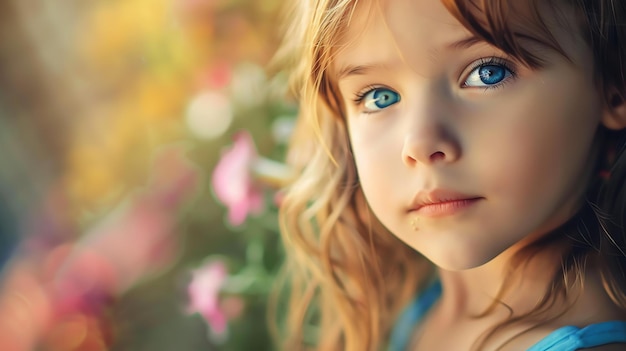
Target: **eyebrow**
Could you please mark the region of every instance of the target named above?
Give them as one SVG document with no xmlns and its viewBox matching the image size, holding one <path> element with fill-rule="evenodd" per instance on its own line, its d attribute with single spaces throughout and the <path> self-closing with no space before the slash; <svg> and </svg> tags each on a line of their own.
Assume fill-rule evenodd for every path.
<svg viewBox="0 0 626 351">
<path fill-rule="evenodd" d="M 485 41 L 473 35 L 472 35 L 465 37 L 450 43 L 445 46 L 447 49 L 452 50 L 466 49 L 480 43 L 485 43 Z"/>
<path fill-rule="evenodd" d="M 370 71 L 374 69 L 384 67 L 379 64 L 364 64 L 362 65 L 347 65 L 342 68 L 337 76 L 339 80 L 343 79 L 349 76 L 358 75 L 365 75 Z"/>
<path fill-rule="evenodd" d="M 350 76 L 366 75 L 370 71 L 376 69 L 385 69 L 387 66 L 377 63 L 372 64 L 352 65 L 346 65 L 339 70 L 338 76 L 338 81 Z M 481 43 L 485 43 L 485 41 L 473 35 L 468 36 L 452 42 L 443 46 L 448 50 L 457 50 L 466 49 Z"/>
</svg>

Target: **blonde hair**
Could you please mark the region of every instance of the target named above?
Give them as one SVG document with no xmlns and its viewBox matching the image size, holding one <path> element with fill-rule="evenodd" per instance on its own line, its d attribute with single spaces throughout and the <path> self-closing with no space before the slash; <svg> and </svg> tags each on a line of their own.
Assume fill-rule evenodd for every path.
<svg viewBox="0 0 626 351">
<path fill-rule="evenodd" d="M 289 29 L 289 49 L 297 51 L 293 70 L 299 81 L 299 97 L 302 108 L 288 158 L 290 162 L 300 173 L 300 178 L 290 186 L 281 206 L 280 221 L 287 257 L 284 268 L 289 290 L 288 317 L 283 326 L 282 350 L 375 350 L 386 337 L 397 313 L 413 295 L 419 284 L 430 272 L 430 264 L 412 249 L 402 243 L 385 229 L 370 212 L 360 188 L 343 119 L 337 117 L 333 89 L 325 74 L 332 61 L 333 48 L 356 3 L 352 1 L 330 1 L 301 1 L 293 16 L 295 25 Z M 304 325 L 319 326 L 317 331 L 305 330 Z M 318 334 L 313 340 L 306 340 L 313 334 Z"/>
<path fill-rule="evenodd" d="M 383 346 L 400 310 L 432 276 L 433 268 L 420 254 L 397 239 L 382 226 L 370 212 L 359 184 L 339 97 L 328 71 L 340 46 L 340 40 L 359 1 L 341 0 L 300 0 L 289 13 L 291 25 L 280 55 L 291 68 L 294 88 L 302 106 L 287 161 L 299 171 L 299 178 L 291 184 L 280 210 L 281 231 L 286 253 L 281 292 L 274 296 L 274 307 L 278 308 L 283 298 L 288 298 L 284 313 L 288 317 L 280 323 L 277 335 L 282 350 L 377 350 Z M 626 308 L 626 257 L 624 250 L 626 243 L 623 208 L 626 203 L 626 189 L 622 186 L 626 177 L 626 154 L 617 149 L 614 160 L 604 160 L 610 145 L 625 143 L 624 132 L 611 133 L 602 127 L 598 134 L 599 166 L 609 161 L 613 166 L 609 180 L 605 181 L 598 177 L 590 184 L 588 200 L 578 214 L 563 226 L 519 251 L 511 263 L 511 273 L 538 252 L 553 244 L 565 248 L 562 263 L 539 306 L 533 312 L 510 319 L 486 333 L 481 343 L 507 326 L 522 320 L 537 320 L 557 299 L 583 283 L 583 273 L 590 258 L 596 259 L 608 294 L 620 308 Z M 537 0 L 527 1 L 532 19 L 516 19 L 510 2 L 498 0 L 441 0 L 450 12 L 472 33 L 532 67 L 539 68 L 543 62 L 522 47 L 512 25 L 522 22 L 529 31 L 525 36 L 564 54 L 539 13 Z M 623 100 L 626 87 L 624 75 L 626 27 L 617 25 L 626 21 L 626 6 L 611 0 L 558 0 L 572 6 L 578 16 L 581 32 L 594 53 L 597 86 L 603 92 L 618 91 L 605 102 L 609 105 Z M 487 314 L 493 309 L 511 281 L 507 280 Z"/>
</svg>

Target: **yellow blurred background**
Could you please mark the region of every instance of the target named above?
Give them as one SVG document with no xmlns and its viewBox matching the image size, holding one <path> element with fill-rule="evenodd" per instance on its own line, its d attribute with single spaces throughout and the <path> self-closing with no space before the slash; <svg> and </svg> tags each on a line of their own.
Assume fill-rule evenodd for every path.
<svg viewBox="0 0 626 351">
<path fill-rule="evenodd" d="M 265 183 L 255 176 L 256 165 L 273 159 L 279 167 L 296 108 L 285 96 L 285 76 L 266 71 L 280 40 L 281 1 L 275 0 L 71 0 L 65 1 L 7 0 L 0 4 L 0 249 L 2 272 L 0 299 L 0 350 L 259 350 L 272 349 L 266 321 L 266 298 L 281 260 L 276 223 L 275 182 Z M 248 147 L 252 159 L 219 181 L 213 173 L 218 163 L 234 150 L 244 132 L 255 144 Z M 233 221 L 232 210 L 243 214 L 243 221 Z M 232 203 L 221 196 L 241 196 Z"/>
</svg>

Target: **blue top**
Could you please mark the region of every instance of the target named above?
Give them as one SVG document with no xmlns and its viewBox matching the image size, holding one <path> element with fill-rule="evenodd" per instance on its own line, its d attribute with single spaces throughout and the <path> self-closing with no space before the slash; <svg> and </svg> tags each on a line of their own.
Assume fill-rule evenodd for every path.
<svg viewBox="0 0 626 351">
<path fill-rule="evenodd" d="M 572 326 L 567 326 L 556 329 L 526 351 L 571 351 L 614 343 L 626 343 L 626 321 L 609 321 L 589 325 L 583 328 Z M 392 332 L 388 351 L 407 351 L 413 329 L 440 296 L 442 288 L 440 282 L 438 281 L 429 286 L 421 295 L 410 304 L 400 316 Z"/>
</svg>

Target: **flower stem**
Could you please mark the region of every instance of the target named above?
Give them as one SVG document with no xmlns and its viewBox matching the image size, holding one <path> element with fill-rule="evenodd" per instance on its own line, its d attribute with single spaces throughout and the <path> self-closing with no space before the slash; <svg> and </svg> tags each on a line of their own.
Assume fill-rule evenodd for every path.
<svg viewBox="0 0 626 351">
<path fill-rule="evenodd" d="M 290 167 L 283 163 L 259 156 L 252 166 L 252 171 L 255 176 L 263 182 L 273 186 L 280 187 L 293 178 L 294 173 Z"/>
</svg>

